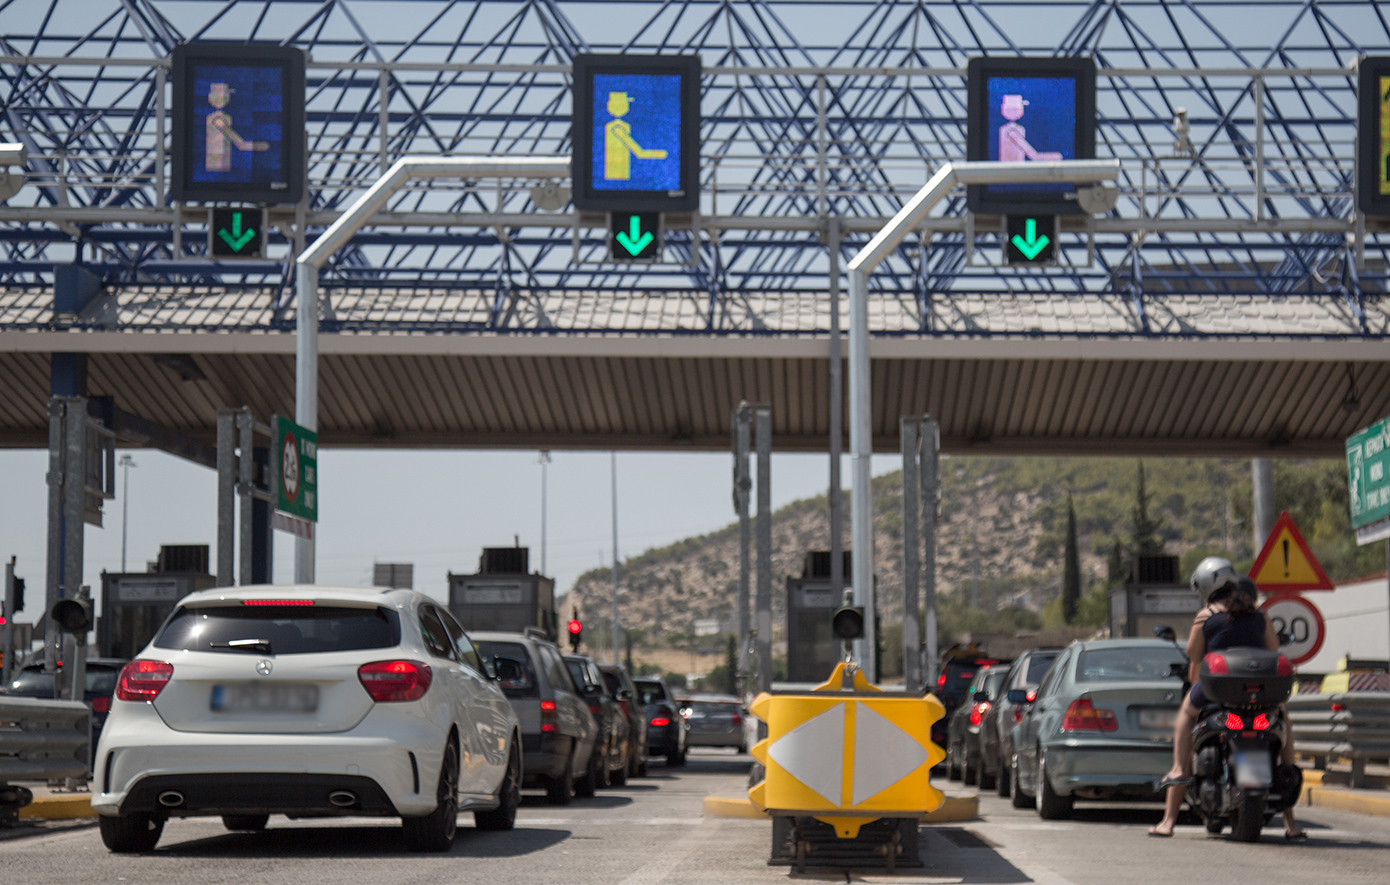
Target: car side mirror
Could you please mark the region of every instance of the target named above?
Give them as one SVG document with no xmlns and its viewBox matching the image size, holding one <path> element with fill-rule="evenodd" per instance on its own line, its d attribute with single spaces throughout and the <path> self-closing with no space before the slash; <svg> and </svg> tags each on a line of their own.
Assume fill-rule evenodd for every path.
<svg viewBox="0 0 1390 885">
<path fill-rule="evenodd" d="M 626 689 L 620 689 L 616 696 L 616 700 L 623 702 L 627 702 L 632 700 L 633 696 L 632 692 Z"/>
<path fill-rule="evenodd" d="M 1012 689 L 1007 692 L 1006 697 L 1009 702 L 1016 705 L 1021 705 L 1030 703 L 1028 696 L 1029 692 L 1024 689 Z"/>
<path fill-rule="evenodd" d="M 486 658 L 480 658 L 480 662 L 485 676 L 490 680 L 495 681 L 498 677 L 496 668 L 493 661 Z"/>
<path fill-rule="evenodd" d="M 1171 626 L 1165 625 L 1156 625 L 1153 629 L 1154 635 L 1158 638 L 1171 642 L 1176 641 L 1176 632 Z"/>
<path fill-rule="evenodd" d="M 592 684 L 586 684 L 583 689 L 583 694 L 588 697 L 598 696 L 602 694 L 602 690 L 599 686 Z"/>
</svg>

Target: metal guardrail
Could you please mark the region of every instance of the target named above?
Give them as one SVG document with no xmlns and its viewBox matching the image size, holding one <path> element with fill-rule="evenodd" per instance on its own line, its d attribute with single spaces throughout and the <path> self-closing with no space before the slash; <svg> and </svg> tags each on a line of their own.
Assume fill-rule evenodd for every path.
<svg viewBox="0 0 1390 885">
<path fill-rule="evenodd" d="M 1294 736 L 1295 748 L 1301 753 L 1312 755 L 1318 768 L 1324 768 L 1328 757 L 1350 758 L 1352 765 L 1350 785 L 1354 788 L 1366 786 L 1365 766 L 1368 760 L 1390 757 L 1390 692 L 1361 692 L 1299 695 L 1290 699 L 1287 705 Z"/>
<path fill-rule="evenodd" d="M 0 697 L 0 825 L 13 821 L 19 809 L 32 801 L 32 793 L 25 788 L 13 786 L 9 781 L 44 781 L 58 778 L 85 777 L 89 769 L 91 730 L 91 712 L 84 702 Z"/>
</svg>

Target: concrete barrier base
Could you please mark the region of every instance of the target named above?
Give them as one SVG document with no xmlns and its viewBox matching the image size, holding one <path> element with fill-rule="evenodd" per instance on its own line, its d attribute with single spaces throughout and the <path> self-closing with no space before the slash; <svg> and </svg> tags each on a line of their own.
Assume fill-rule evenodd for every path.
<svg viewBox="0 0 1390 885">
<path fill-rule="evenodd" d="M 76 819 L 95 816 L 90 803 L 90 796 L 85 794 L 67 795 L 36 796 L 32 803 L 19 810 L 19 819 L 54 820 Z"/>
<path fill-rule="evenodd" d="M 923 814 L 920 819 L 923 823 L 953 823 L 977 820 L 979 816 L 978 796 L 948 796 L 942 806 L 934 811 Z M 704 801 L 704 814 L 713 817 L 738 818 L 770 821 L 770 817 L 754 807 L 746 797 L 706 797 Z"/>
</svg>

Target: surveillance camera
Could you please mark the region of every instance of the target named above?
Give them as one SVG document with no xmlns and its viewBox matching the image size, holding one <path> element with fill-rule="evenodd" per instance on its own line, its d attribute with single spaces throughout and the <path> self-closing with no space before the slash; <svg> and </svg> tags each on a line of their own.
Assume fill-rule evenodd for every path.
<svg viewBox="0 0 1390 885">
<path fill-rule="evenodd" d="M 22 166 L 27 162 L 27 149 L 22 143 L 0 143 L 0 167 L 17 165 Z"/>
</svg>

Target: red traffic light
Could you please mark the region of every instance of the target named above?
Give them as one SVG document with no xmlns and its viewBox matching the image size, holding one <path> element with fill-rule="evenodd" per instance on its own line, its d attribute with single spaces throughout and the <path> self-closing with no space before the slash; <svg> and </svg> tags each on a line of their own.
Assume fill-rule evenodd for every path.
<svg viewBox="0 0 1390 885">
<path fill-rule="evenodd" d="M 570 634 L 578 636 L 582 631 L 582 624 L 580 620 L 576 619 L 571 619 L 568 623 L 567 627 Z"/>
</svg>

